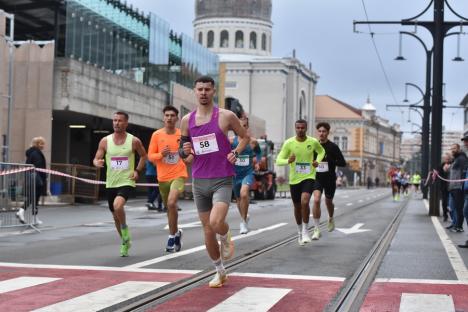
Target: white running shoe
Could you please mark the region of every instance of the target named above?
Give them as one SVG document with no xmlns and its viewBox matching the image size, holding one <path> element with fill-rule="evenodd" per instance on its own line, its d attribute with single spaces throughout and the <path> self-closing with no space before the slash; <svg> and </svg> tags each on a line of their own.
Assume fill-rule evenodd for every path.
<svg viewBox="0 0 468 312">
<path fill-rule="evenodd" d="M 312 240 L 318 240 L 320 238 L 321 234 L 321 233 L 319 228 L 314 228 L 313 234 L 312 236 Z"/>
<path fill-rule="evenodd" d="M 42 225 L 43 223 L 36 215 L 34 225 Z"/>
<path fill-rule="evenodd" d="M 249 232 L 248 223 L 245 221 L 241 221 L 240 226 L 240 234 L 247 234 Z"/>
<path fill-rule="evenodd" d="M 303 243 L 309 243 L 311 242 L 311 238 L 308 231 L 307 230 L 303 230 L 302 233 L 302 239 Z"/>
<path fill-rule="evenodd" d="M 24 208 L 20 208 L 16 214 L 16 216 L 23 225 L 25 223 L 24 212 L 25 211 Z"/>
<path fill-rule="evenodd" d="M 298 235 L 298 243 L 300 246 L 304 246 L 305 244 L 303 239 L 303 235 L 302 232 L 299 232 Z"/>
<path fill-rule="evenodd" d="M 330 232 L 334 231 L 335 227 L 335 223 L 333 218 L 330 218 L 328 221 L 328 226 L 327 224 L 328 232 Z"/>
<path fill-rule="evenodd" d="M 228 260 L 232 258 L 234 254 L 234 244 L 231 238 L 231 232 L 229 229 L 227 233 L 225 239 L 220 239 L 221 242 L 220 247 L 220 252 L 223 260 Z"/>
<path fill-rule="evenodd" d="M 223 286 L 227 279 L 227 275 L 225 271 L 220 271 L 222 272 L 217 272 L 214 277 L 209 283 L 209 287 L 212 288 L 218 288 Z"/>
</svg>

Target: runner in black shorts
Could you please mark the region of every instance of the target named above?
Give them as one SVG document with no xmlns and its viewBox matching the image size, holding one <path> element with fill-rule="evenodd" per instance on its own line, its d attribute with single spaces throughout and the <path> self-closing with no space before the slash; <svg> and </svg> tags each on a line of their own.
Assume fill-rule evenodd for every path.
<svg viewBox="0 0 468 312">
<path fill-rule="evenodd" d="M 298 231 L 298 243 L 301 247 L 306 243 L 311 242 L 308 228 L 310 212 L 309 204 L 313 189 L 316 172 L 316 168 L 324 156 L 325 151 L 317 139 L 307 136 L 307 121 L 300 119 L 295 122 L 295 128 L 296 136 L 286 140 L 282 146 L 276 160 L 276 165 L 289 165 L 289 180 L 291 195 L 294 207 L 294 215 Z M 314 153 L 319 155 L 314 159 Z"/>
<path fill-rule="evenodd" d="M 130 186 L 120 186 L 122 187 L 108 188 L 107 187 L 106 192 L 109 210 L 114 213 L 114 202 L 116 197 L 119 196 L 123 198 L 127 201 L 130 195 L 134 190 L 134 188 Z"/>
<path fill-rule="evenodd" d="M 339 147 L 334 143 L 328 140 L 330 125 L 325 122 L 319 122 L 316 126 L 320 143 L 325 150 L 325 156 L 317 168 L 316 179 L 314 189 L 314 200 L 313 215 L 315 228 L 312 237 L 313 240 L 317 240 L 321 237 L 319 226 L 321 214 L 321 210 L 320 206 L 322 193 L 325 193 L 325 201 L 329 217 L 328 222 L 328 232 L 334 231 L 335 225 L 333 217 L 334 215 L 334 205 L 333 200 L 336 188 L 336 175 L 335 171 L 337 166 L 341 167 L 346 166 L 346 162 Z"/>
</svg>

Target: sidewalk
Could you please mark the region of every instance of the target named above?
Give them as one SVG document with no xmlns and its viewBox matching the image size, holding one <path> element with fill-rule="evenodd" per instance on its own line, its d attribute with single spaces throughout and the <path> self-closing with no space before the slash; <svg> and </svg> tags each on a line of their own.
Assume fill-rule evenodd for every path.
<svg viewBox="0 0 468 312">
<path fill-rule="evenodd" d="M 468 311 L 468 249 L 456 247 L 459 244 L 463 244 L 468 239 L 467 232 L 461 233 L 452 233 L 444 228 L 450 223 L 442 221 L 442 217 L 429 217 L 428 212 L 428 203 L 417 197 L 410 199 L 402 221 L 380 268 L 376 278 L 367 295 L 361 311 L 375 311 L 376 306 L 380 311 L 418 311 L 411 308 L 416 308 L 420 311 Z"/>
<path fill-rule="evenodd" d="M 39 205 L 39 211 L 38 216 L 43 223 L 37 228 L 42 231 L 48 230 L 87 226 L 92 227 L 97 227 L 107 225 L 113 227 L 114 222 L 106 200 L 102 200 L 92 204 L 77 203 L 74 205 L 45 202 L 45 205 Z M 130 198 L 125 207 L 127 217 L 137 226 L 147 226 L 154 225 L 155 218 L 158 223 L 167 222 L 166 213 L 162 213 L 148 210 L 146 206 L 146 197 Z M 193 200 L 182 200 L 178 200 L 178 205 L 182 210 L 178 212 L 182 220 L 186 214 L 195 214 L 196 211 Z M 18 223 L 19 227 L 1 229 L 0 233 L 6 235 L 9 233 L 17 233 L 26 229 Z M 136 218 L 139 222 L 133 222 Z"/>
</svg>

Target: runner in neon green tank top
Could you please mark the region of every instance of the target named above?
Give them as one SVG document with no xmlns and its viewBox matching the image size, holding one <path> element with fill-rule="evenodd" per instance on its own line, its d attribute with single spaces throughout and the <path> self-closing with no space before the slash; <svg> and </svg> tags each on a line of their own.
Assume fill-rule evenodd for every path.
<svg viewBox="0 0 468 312">
<path fill-rule="evenodd" d="M 105 163 L 107 167 L 106 176 L 106 190 L 109 208 L 113 215 L 115 226 L 122 240 L 120 251 L 120 255 L 124 257 L 128 256 L 128 251 L 131 245 L 131 238 L 126 221 L 124 206 L 130 194 L 133 190 L 141 172 L 144 168 L 147 156 L 146 151 L 141 142 L 138 138 L 126 132 L 128 125 L 128 114 L 123 112 L 116 112 L 113 117 L 113 125 L 114 133 L 103 138 L 100 142 L 93 163 L 97 168 L 103 168 Z M 138 152 L 140 158 L 137 166 L 135 169 L 135 152 Z"/>
<path fill-rule="evenodd" d="M 325 151 L 318 140 L 312 137 L 306 136 L 307 128 L 307 121 L 301 119 L 296 121 L 295 126 L 296 136 L 288 139 L 284 143 L 276 160 L 276 164 L 280 166 L 289 165 L 289 180 L 291 196 L 294 206 L 294 213 L 298 229 L 298 243 L 302 246 L 306 243 L 311 242 L 308 230 L 310 211 L 309 202 L 314 189 L 314 181 L 316 172 L 316 168 L 325 155 Z M 315 151 L 317 158 L 313 159 Z"/>
</svg>

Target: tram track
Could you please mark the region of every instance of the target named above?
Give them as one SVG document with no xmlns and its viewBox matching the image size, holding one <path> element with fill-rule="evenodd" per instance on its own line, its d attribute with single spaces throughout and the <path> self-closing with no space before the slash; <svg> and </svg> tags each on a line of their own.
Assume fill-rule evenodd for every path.
<svg viewBox="0 0 468 312">
<path fill-rule="evenodd" d="M 375 272 L 393 237 L 402 215 L 402 211 L 406 206 L 406 200 L 399 208 L 395 217 L 380 238 L 374 245 L 371 251 L 350 279 L 346 281 L 342 289 L 336 298 L 332 300 L 333 304 L 328 311 L 352 311 L 344 309 L 347 307 L 354 306 L 359 303 L 359 293 L 363 290 L 366 285 L 369 286 L 367 280 L 375 275 Z M 101 311 L 116 311 L 120 312 L 135 311 L 145 311 L 158 305 L 197 286 L 207 282 L 215 273 L 215 269 L 206 269 L 188 278 L 167 285 L 145 294 L 116 305 L 107 308 Z M 267 253 L 287 245 L 297 240 L 297 234 L 295 233 L 287 237 L 266 245 L 236 257 L 225 264 L 226 271 L 230 272 L 246 263 Z M 338 214 L 335 215 L 335 220 L 361 209 L 375 204 L 390 197 L 386 195 L 380 197 L 374 201 L 366 202 L 358 205 L 351 211 Z M 324 220 L 320 225 L 321 230 L 325 230 L 327 224 Z M 376 259 L 377 254 L 382 256 Z M 309 231 L 314 228 L 310 226 Z M 389 232 L 394 233 L 389 236 Z"/>
</svg>

